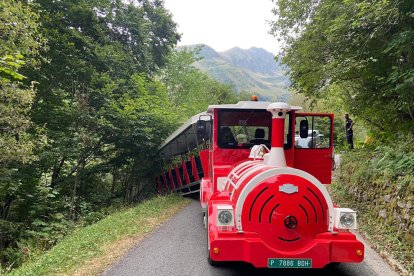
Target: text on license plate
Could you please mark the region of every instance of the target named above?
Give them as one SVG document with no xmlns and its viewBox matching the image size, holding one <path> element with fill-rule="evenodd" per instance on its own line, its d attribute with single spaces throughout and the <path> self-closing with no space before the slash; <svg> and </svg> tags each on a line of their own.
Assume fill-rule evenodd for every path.
<svg viewBox="0 0 414 276">
<path fill-rule="evenodd" d="M 281 259 L 269 258 L 268 261 L 268 267 L 271 268 L 312 268 L 312 259 Z"/>
</svg>

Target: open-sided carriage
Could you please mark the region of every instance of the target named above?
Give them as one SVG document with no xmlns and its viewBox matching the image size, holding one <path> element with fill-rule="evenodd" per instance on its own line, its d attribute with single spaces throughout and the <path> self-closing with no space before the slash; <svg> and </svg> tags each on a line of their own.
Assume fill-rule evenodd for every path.
<svg viewBox="0 0 414 276">
<path fill-rule="evenodd" d="M 333 114 L 313 113 L 299 113 L 300 108 L 283 103 L 258 102 L 252 101 L 233 104 L 209 106 L 207 112 L 194 116 L 168 138 L 160 147 L 161 154 L 172 162 L 170 167 L 157 178 L 157 187 L 159 191 L 172 191 L 184 194 L 198 192 L 208 235 L 208 258 L 211 264 L 224 261 L 242 261 L 250 263 L 257 267 L 286 268 L 320 268 L 332 262 L 362 262 L 364 255 L 364 247 L 350 230 L 356 229 L 356 212 L 348 208 L 341 208 L 334 205 L 326 187 L 331 183 L 333 144 Z"/>
<path fill-rule="evenodd" d="M 168 168 L 160 175 L 156 178 L 157 188 L 158 192 L 176 192 L 184 195 L 194 193 L 199 193 L 201 179 L 208 174 L 207 169 L 209 141 L 197 134 L 197 122 L 203 121 L 208 131 L 211 131 L 211 116 L 206 113 L 200 113 L 192 117 L 171 135 L 159 146 L 159 150 L 161 157 Z"/>
</svg>

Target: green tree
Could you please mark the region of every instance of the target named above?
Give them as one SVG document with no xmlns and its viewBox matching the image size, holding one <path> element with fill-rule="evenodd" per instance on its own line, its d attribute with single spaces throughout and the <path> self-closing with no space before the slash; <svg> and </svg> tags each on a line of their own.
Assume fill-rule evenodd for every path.
<svg viewBox="0 0 414 276">
<path fill-rule="evenodd" d="M 24 66 L 33 67 L 39 65 L 39 52 L 44 46 L 44 39 L 39 35 L 37 21 L 37 16 L 30 8 L 26 8 L 21 2 L 11 1 L 2 1 L 0 4 L 0 17 L 1 21 L 0 28 L 0 91 L 1 95 L 0 108 L 0 163 L 5 166 L 12 161 L 18 161 L 27 162 L 30 157 L 33 145 L 28 136 L 27 131 L 30 125 L 30 119 L 27 113 L 31 106 L 33 100 L 34 92 L 33 86 L 24 86 L 21 82 L 25 77 L 18 71 Z"/>
<path fill-rule="evenodd" d="M 272 23 L 272 33 L 285 42 L 281 55 L 283 62 L 288 65 L 293 89 L 314 99 L 327 98 L 344 106 L 344 109 L 350 111 L 364 120 L 374 129 L 392 133 L 397 131 L 414 132 L 413 94 L 414 68 L 413 64 L 414 42 L 414 2 L 409 0 L 398 0 L 394 1 L 384 0 L 368 1 L 362 0 L 338 1 L 330 0 L 324 1 L 302 0 L 277 0 L 274 12 L 278 19 Z"/>
<path fill-rule="evenodd" d="M 4 260 L 10 253 L 6 248 L 11 244 L 16 245 L 13 240 L 19 233 L 20 224 L 9 219 L 13 201 L 18 200 L 20 189 L 25 186 L 23 173 L 20 168 L 36 159 L 34 148 L 41 145 L 40 137 L 35 131 L 30 131 L 33 127 L 29 113 L 35 94 L 34 87 L 30 84 L 31 78 L 27 79 L 29 85 L 25 85 L 21 82 L 26 77 L 20 72 L 24 68 L 34 68 L 40 65 L 41 60 L 38 53 L 45 48 L 44 39 L 39 32 L 38 17 L 32 10 L 31 5 L 26 5 L 16 1 L 0 1 L 0 121 L 0 240 L 0 261 Z M 26 193 L 32 195 L 31 191 L 27 190 Z"/>
<path fill-rule="evenodd" d="M 27 150 L 21 154 L 27 158 L 33 150 L 33 161 L 28 163 L 10 163 L 8 174 L 1 172 L 2 183 L 0 195 L 3 205 L 0 225 L 2 236 L 1 253 L 2 261 L 17 265 L 27 256 L 18 247 L 29 245 L 47 249 L 71 228 L 72 222 L 84 215 L 98 210 L 118 197 L 127 201 L 139 199 L 141 188 L 151 180 L 151 166 L 155 161 L 156 145 L 169 131 L 168 119 L 171 113 L 164 86 L 153 80 L 153 75 L 166 63 L 168 54 L 175 45 L 179 36 L 170 15 L 163 6 L 163 2 L 146 0 L 126 2 L 119 0 L 92 0 L 57 1 L 35 0 L 31 1 L 2 1 L 0 14 L 1 25 L 0 39 L 11 40 L 0 54 L 2 58 L 0 73 L 9 83 L 25 89 L 30 86 L 31 81 L 36 81 L 36 93 L 21 93 L 13 87 L 6 91 L 2 82 L 2 94 L 10 96 L 6 103 L 8 114 L 18 113 L 22 118 L 13 122 L 19 131 L 17 141 L 24 141 L 24 133 L 32 125 L 30 135 L 37 128 L 41 128 L 46 141 L 43 148 L 34 147 L 33 138 L 26 146 Z M 9 117 L 2 117 L 1 124 L 10 124 Z M 22 44 L 17 50 L 12 50 L 17 41 Z M 37 53 L 42 55 L 43 63 L 36 59 Z M 11 139 L 16 136 L 16 131 L 9 131 Z M 43 39 L 47 39 L 49 47 L 43 47 Z M 16 97 L 27 96 L 18 103 Z M 15 9 L 17 16 L 9 19 Z M 31 23 L 20 26 L 20 22 Z M 25 67 L 17 68 L 25 63 Z"/>
<path fill-rule="evenodd" d="M 182 48 L 173 52 L 170 56 L 166 66 L 159 74 L 160 80 L 166 85 L 168 97 L 176 108 L 176 112 L 182 113 L 184 120 L 190 116 L 206 110 L 209 104 L 234 103 L 237 99 L 230 86 L 219 83 L 211 78 L 205 73 L 195 67 L 194 63 L 200 59 L 198 54 L 201 49 L 192 49 Z"/>
<path fill-rule="evenodd" d="M 89 164 L 99 160 L 104 148 L 108 148 L 104 135 L 111 135 L 103 131 L 108 123 L 113 122 L 106 116 L 113 116 L 108 112 L 110 104 L 121 99 L 124 94 L 134 90 L 132 75 L 138 72 L 150 76 L 166 62 L 166 56 L 175 44 L 179 36 L 175 30 L 175 24 L 163 6 L 161 1 L 137 1 L 129 3 L 120 0 L 110 1 L 87 1 L 83 0 L 54 2 L 38 0 L 33 2 L 37 4 L 42 23 L 42 30 L 49 43 L 49 49 L 45 55 L 50 61 L 39 70 L 29 72 L 34 78 L 39 79 L 38 96 L 33 106 L 32 118 L 38 125 L 45 125 L 50 146 L 43 154 L 41 161 L 44 174 L 51 176 L 50 185 L 66 194 L 71 194 L 71 201 L 76 201 L 77 195 L 76 190 L 89 189 L 80 187 L 85 183 L 83 175 Z"/>
</svg>

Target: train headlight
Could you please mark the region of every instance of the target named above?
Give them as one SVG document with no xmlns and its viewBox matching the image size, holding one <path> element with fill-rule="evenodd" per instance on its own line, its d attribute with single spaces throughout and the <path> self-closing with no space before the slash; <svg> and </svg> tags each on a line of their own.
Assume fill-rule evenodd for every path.
<svg viewBox="0 0 414 276">
<path fill-rule="evenodd" d="M 221 224 L 225 224 L 226 225 L 230 223 L 232 221 L 233 217 L 230 211 L 224 210 L 225 211 L 220 211 L 218 214 L 218 219 Z"/>
<path fill-rule="evenodd" d="M 217 205 L 217 221 L 216 219 L 217 226 L 230 226 L 228 227 L 234 226 L 234 212 L 232 206 L 228 205 Z"/>
<path fill-rule="evenodd" d="M 334 208 L 334 215 L 335 219 L 334 223 L 334 227 L 338 229 L 357 229 L 356 213 L 354 210 L 347 208 Z"/>
<path fill-rule="evenodd" d="M 352 228 L 355 223 L 355 219 L 353 215 L 354 214 L 348 213 L 343 213 L 342 215 L 341 213 L 340 221 L 341 225 L 342 225 L 347 228 Z"/>
</svg>

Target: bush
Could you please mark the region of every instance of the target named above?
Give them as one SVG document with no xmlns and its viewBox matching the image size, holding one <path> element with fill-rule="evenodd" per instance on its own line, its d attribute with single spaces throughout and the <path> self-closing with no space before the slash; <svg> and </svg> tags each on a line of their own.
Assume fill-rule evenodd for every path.
<svg viewBox="0 0 414 276">
<path fill-rule="evenodd" d="M 355 150 L 343 154 L 337 183 L 332 186 L 334 194 L 342 201 L 358 210 L 361 229 L 372 235 L 373 241 L 381 240 L 382 244 L 378 245 L 381 249 L 393 251 L 399 259 L 414 271 L 414 219 L 414 164 L 414 138 L 410 136 L 402 136 L 395 140 L 394 144 Z"/>
</svg>

